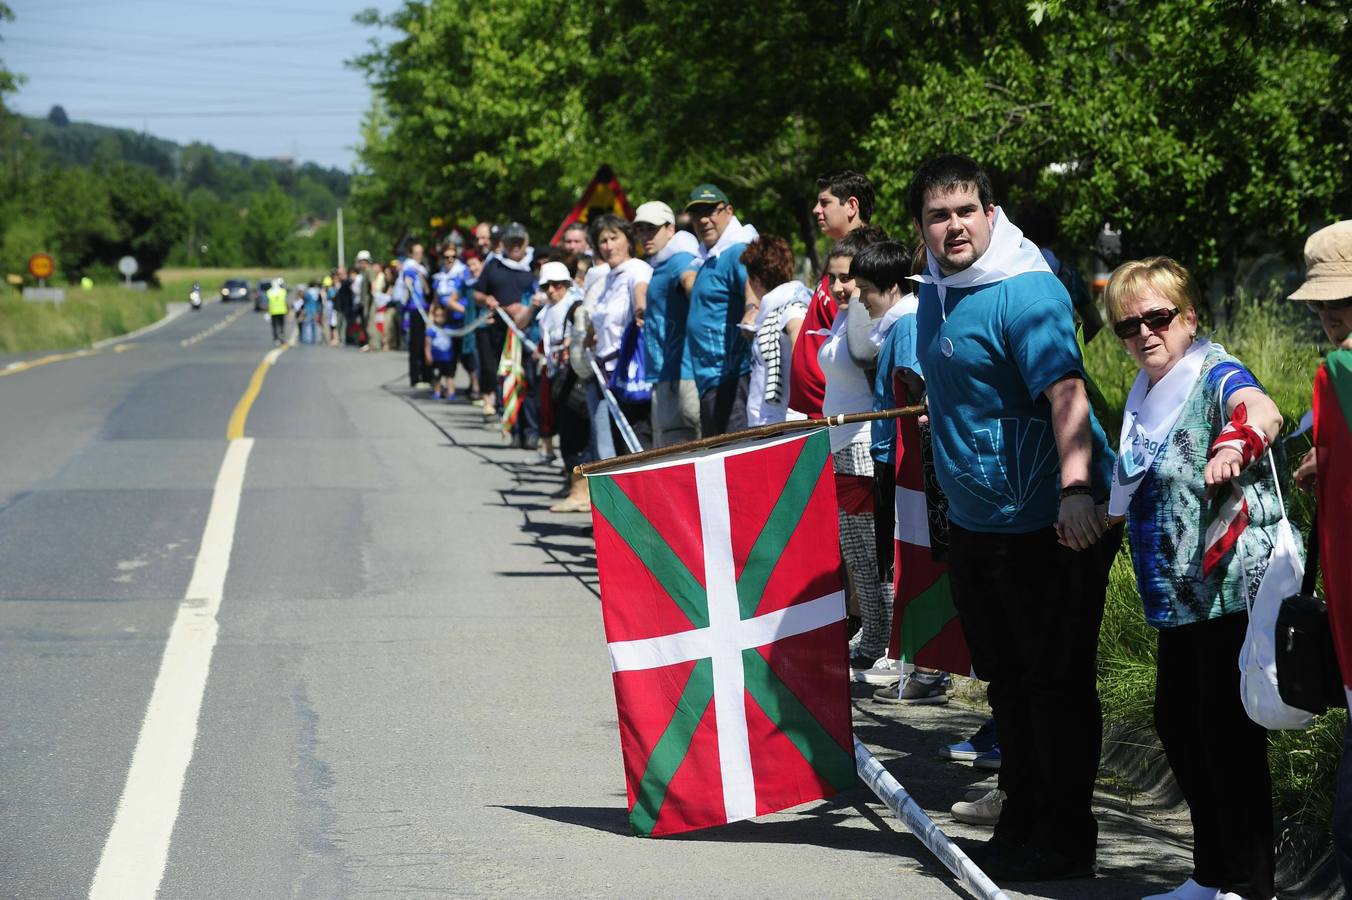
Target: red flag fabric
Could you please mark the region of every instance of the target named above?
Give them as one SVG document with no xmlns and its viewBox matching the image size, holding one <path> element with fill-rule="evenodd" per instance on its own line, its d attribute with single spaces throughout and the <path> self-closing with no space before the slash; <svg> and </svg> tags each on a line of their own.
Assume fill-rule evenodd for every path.
<svg viewBox="0 0 1352 900">
<path fill-rule="evenodd" d="M 576 204 L 562 222 L 551 239 L 551 245 L 557 245 L 561 239 L 565 229 L 575 221 L 588 222 L 592 209 L 600 209 L 607 213 L 611 212 L 632 221 L 636 212 L 628 200 L 624 190 L 609 164 L 602 164 L 585 188 Z"/>
<path fill-rule="evenodd" d="M 829 276 L 824 274 L 820 283 L 813 294 L 797 340 L 793 345 L 788 404 L 790 409 L 806 414 L 810 418 L 821 417 L 824 397 L 825 379 L 818 361 L 818 353 L 832 326 L 837 312 L 837 307 L 829 291 Z"/>
<path fill-rule="evenodd" d="M 1314 388 L 1314 444 L 1317 455 L 1316 493 L 1321 565 L 1324 577 L 1324 590 L 1332 632 L 1345 688 L 1352 706 L 1352 558 L 1346 551 L 1348 534 L 1352 532 L 1352 350 L 1339 350 L 1329 354 L 1317 375 Z"/>
<path fill-rule="evenodd" d="M 823 431 L 593 475 L 589 478 L 605 632 L 613 671 L 631 826 L 637 835 L 667 835 L 744 819 L 833 795 L 855 784 L 842 583 L 829 440 Z"/>
<path fill-rule="evenodd" d="M 891 641 L 887 655 L 891 658 L 960 675 L 971 675 L 971 660 L 951 593 L 946 563 L 936 560 L 931 543 L 931 515 L 943 516 L 942 510 L 933 509 L 926 495 L 925 453 L 920 426 L 915 418 L 898 418 L 894 456 L 896 468 L 895 508 L 895 594 Z M 906 397 L 905 387 L 897 383 L 895 397 Z"/>
</svg>

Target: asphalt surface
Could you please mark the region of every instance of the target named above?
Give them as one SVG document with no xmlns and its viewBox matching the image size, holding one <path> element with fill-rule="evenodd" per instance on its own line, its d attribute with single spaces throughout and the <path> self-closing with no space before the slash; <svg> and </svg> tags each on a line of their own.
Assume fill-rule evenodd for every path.
<svg viewBox="0 0 1352 900">
<path fill-rule="evenodd" d="M 445 896 L 861 897 L 952 898 L 966 894 L 864 788 L 778 815 L 673 839 L 629 837 L 615 710 L 598 604 L 588 516 L 545 512 L 560 475 L 503 446 L 469 405 L 437 404 L 408 390 L 403 356 L 299 346 L 283 353 L 269 372 L 246 423 L 252 439 L 209 675 L 160 890 L 165 898 Z M 221 326 L 240 306 L 212 303 L 147 334 L 92 353 L 0 376 L 0 897 L 37 898 L 87 896 L 115 816 L 174 616 L 187 591 L 225 450 L 227 421 L 271 344 L 266 316 L 246 313 Z M 982 784 L 983 772 L 937 759 L 933 750 L 976 729 L 981 713 L 958 706 L 898 709 L 877 704 L 856 689 L 856 732 L 963 846 L 971 848 L 986 835 L 948 820 L 947 806 Z M 1125 795 L 1103 794 L 1103 875 L 1093 881 L 1027 887 L 1037 897 L 1136 897 L 1180 882 L 1190 870 L 1179 814 Z"/>
</svg>

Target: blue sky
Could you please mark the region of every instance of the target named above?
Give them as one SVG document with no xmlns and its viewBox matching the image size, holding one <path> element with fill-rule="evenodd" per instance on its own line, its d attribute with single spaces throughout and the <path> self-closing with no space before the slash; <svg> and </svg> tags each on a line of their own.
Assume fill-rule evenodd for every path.
<svg viewBox="0 0 1352 900">
<path fill-rule="evenodd" d="M 343 64 L 366 48 L 368 41 L 392 33 L 353 24 L 352 15 L 371 5 L 386 13 L 398 7 L 398 0 L 300 0 L 294 3 L 263 0 L 110 0 L 9 0 L 16 19 L 0 25 L 0 61 L 28 80 L 7 101 L 11 109 L 27 115 L 45 115 L 53 104 L 61 104 L 71 119 L 130 128 L 184 143 L 195 140 L 260 157 L 288 156 L 346 169 L 353 163 L 361 118 L 371 97 L 361 74 Z"/>
</svg>

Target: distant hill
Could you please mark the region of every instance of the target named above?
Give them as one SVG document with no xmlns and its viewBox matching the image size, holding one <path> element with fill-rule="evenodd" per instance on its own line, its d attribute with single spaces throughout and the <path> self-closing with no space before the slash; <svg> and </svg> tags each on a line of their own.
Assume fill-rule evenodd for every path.
<svg viewBox="0 0 1352 900">
<path fill-rule="evenodd" d="M 328 218 L 350 193 L 351 174 L 312 163 L 295 164 L 287 160 L 260 159 L 198 143 L 184 145 L 128 129 L 78 122 L 66 122 L 64 115 L 55 113 L 45 118 L 18 117 L 25 136 L 45 151 L 51 163 L 63 167 L 75 166 L 100 167 L 122 162 L 145 166 L 165 181 L 175 186 L 185 198 L 197 189 L 204 188 L 226 203 L 243 205 L 249 195 L 277 184 L 293 203 L 298 212 L 311 217 Z"/>
<path fill-rule="evenodd" d="M 348 200 L 352 179 L 348 173 L 314 164 L 280 159 L 260 159 L 198 143 L 184 145 L 131 130 L 71 121 L 59 106 L 44 118 L 15 116 L 0 106 L 0 234 L 0 272 L 21 272 L 29 255 L 39 249 L 53 254 L 63 275 L 72 280 L 92 273 L 96 279 L 117 278 L 115 264 L 122 255 L 133 255 L 149 276 L 163 265 L 210 266 L 330 265 L 339 251 L 333 213 Z M 348 230 L 349 239 L 356 241 L 360 232 Z"/>
</svg>

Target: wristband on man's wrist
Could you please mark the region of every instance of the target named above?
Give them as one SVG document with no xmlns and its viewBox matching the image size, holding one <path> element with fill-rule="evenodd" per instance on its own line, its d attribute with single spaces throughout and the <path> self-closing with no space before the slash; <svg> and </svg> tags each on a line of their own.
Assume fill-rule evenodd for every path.
<svg viewBox="0 0 1352 900">
<path fill-rule="evenodd" d="M 1060 491 L 1060 499 L 1066 499 L 1067 497 L 1081 495 L 1092 495 L 1093 490 L 1091 485 L 1087 484 L 1074 484 L 1063 486 Z"/>
</svg>

